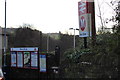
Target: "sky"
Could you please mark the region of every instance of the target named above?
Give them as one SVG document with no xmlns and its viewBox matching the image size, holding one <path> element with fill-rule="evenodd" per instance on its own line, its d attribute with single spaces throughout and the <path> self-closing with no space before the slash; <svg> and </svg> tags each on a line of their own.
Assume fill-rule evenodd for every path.
<svg viewBox="0 0 120 80">
<path fill-rule="evenodd" d="M 79 28 L 78 17 L 78 2 L 81 0 L 7 0 L 7 27 L 19 27 L 21 25 L 25 24 L 29 24 L 33 25 L 34 28 L 39 30 L 43 32 L 44 33 L 58 32 L 60 31 L 64 33 L 68 32 L 72 33 L 74 31 L 70 31 L 69 28 Z M 98 16 L 96 15 L 99 15 L 98 7 L 97 2 L 99 1 L 100 6 L 101 5 L 103 16 L 105 19 L 108 18 L 109 18 L 114 14 L 110 7 L 106 4 L 106 2 L 108 3 L 111 1 L 109 0 L 103 1 L 105 0 L 95 0 L 95 8 L 96 20 L 97 30 L 100 25 L 100 21 Z M 4 19 L 5 21 L 4 14 L 4 1 L 6 0 L 0 0 L 0 26 L 4 27 Z M 80 32 L 76 32 L 77 35 Z M 112 25 L 110 24 L 112 23 L 108 24 L 106 25 Z"/>
</svg>

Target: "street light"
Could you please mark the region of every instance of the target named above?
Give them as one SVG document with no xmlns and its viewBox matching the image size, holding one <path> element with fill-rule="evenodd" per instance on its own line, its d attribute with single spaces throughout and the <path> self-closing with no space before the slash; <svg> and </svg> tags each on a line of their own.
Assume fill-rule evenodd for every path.
<svg viewBox="0 0 120 80">
<path fill-rule="evenodd" d="M 5 21 L 4 34 L 3 32 L 4 36 L 4 55 L 3 53 L 4 60 L 3 58 L 4 62 L 3 60 L 4 63 L 2 67 L 3 72 L 5 77 L 7 76 L 7 73 L 6 73 L 8 69 L 7 70 L 6 59 L 6 41 L 7 43 L 6 36 L 6 0 L 5 1 Z"/>
<path fill-rule="evenodd" d="M 74 50 L 75 48 L 75 30 L 80 30 L 76 28 L 77 29 L 71 28 L 68 29 L 70 30 L 74 30 L 74 35 L 73 42 L 74 40 L 73 45 Z"/>
<path fill-rule="evenodd" d="M 6 0 L 5 1 L 5 21 L 4 34 L 4 68 L 6 65 Z"/>
</svg>

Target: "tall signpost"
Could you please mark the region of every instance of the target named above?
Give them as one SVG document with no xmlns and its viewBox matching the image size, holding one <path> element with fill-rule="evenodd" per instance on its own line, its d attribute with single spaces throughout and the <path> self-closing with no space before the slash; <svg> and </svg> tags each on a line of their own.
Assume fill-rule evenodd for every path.
<svg viewBox="0 0 120 80">
<path fill-rule="evenodd" d="M 95 31 L 96 33 L 95 28 L 95 20 L 94 5 L 94 0 L 83 0 L 85 1 L 81 0 L 82 1 L 78 2 L 78 7 L 79 21 L 79 37 L 83 37 L 84 39 L 84 47 L 87 48 L 87 37 L 91 37 L 92 35 L 92 39 L 95 40 L 95 33 L 96 35 Z"/>
</svg>

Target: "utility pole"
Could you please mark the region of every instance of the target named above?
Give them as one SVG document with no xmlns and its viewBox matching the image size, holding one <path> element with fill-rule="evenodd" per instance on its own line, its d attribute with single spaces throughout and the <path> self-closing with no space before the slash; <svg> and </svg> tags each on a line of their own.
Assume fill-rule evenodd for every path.
<svg viewBox="0 0 120 80">
<path fill-rule="evenodd" d="M 4 34 L 3 32 L 4 36 L 4 47 L 3 60 L 4 60 L 3 63 L 4 63 L 2 67 L 3 72 L 6 79 L 7 80 L 9 78 L 8 75 L 9 69 L 6 64 L 6 41 L 7 43 L 6 36 L 6 0 L 5 1 L 5 21 Z"/>
<path fill-rule="evenodd" d="M 5 21 L 4 34 L 4 68 L 6 65 L 6 0 L 5 1 Z"/>
</svg>

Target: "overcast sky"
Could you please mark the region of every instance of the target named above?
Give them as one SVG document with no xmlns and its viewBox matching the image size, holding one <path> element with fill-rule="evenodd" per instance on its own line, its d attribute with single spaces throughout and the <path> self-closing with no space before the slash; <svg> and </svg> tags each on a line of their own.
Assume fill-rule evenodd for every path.
<svg viewBox="0 0 120 80">
<path fill-rule="evenodd" d="M 60 32 L 58 31 L 65 32 L 70 30 L 68 29 L 72 27 L 75 28 L 79 28 L 78 19 L 78 2 L 81 0 L 7 0 L 7 27 L 18 27 L 24 23 L 31 24 L 37 29 L 40 30 L 45 33 L 48 32 Z M 110 0 L 102 0 L 98 0 L 101 6 L 102 6 L 102 10 L 104 13 L 104 17 L 107 18 L 111 17 L 111 16 L 113 13 L 111 9 L 105 2 L 110 2 Z M 0 0 L 0 26 L 4 27 L 4 1 L 6 0 Z M 100 22 L 98 17 L 96 16 L 96 21 L 97 29 L 99 25 L 100 27 Z M 99 15 L 97 5 L 97 1 L 95 1 L 96 11 L 96 15 L 98 15 Z M 102 2 L 104 1 L 104 3 Z"/>
</svg>

